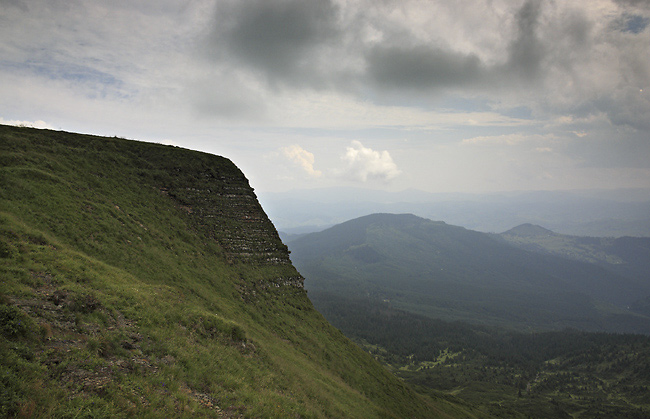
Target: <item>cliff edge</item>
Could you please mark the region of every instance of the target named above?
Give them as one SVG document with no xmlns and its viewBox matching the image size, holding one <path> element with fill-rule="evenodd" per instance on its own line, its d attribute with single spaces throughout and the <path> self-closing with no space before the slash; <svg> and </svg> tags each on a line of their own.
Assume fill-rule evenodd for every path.
<svg viewBox="0 0 650 419">
<path fill-rule="evenodd" d="M 260 205 L 244 174 L 226 158 L 164 145 L 52 131 L 0 126 L 0 394 L 0 416 L 5 417 L 426 417 L 472 417 L 471 409 L 442 398 L 421 396 L 393 376 L 331 326 L 314 309 L 303 288 L 303 279 L 290 262 L 287 249 Z"/>
</svg>

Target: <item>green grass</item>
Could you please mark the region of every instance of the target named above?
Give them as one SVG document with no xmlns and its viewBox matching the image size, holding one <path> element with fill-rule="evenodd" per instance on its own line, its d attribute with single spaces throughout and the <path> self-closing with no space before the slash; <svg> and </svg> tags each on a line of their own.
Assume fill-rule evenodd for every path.
<svg viewBox="0 0 650 419">
<path fill-rule="evenodd" d="M 288 262 L 286 249 L 260 207 L 243 174 L 228 159 L 177 148 L 118 139 L 0 126 L 0 316 L 3 320 L 0 341 L 0 417 L 96 418 L 308 417 L 474 417 L 469 407 L 417 394 L 331 326 L 314 309 L 304 290 L 289 281 L 300 274 Z M 253 254 L 247 255 L 237 240 L 242 238 Z"/>
</svg>

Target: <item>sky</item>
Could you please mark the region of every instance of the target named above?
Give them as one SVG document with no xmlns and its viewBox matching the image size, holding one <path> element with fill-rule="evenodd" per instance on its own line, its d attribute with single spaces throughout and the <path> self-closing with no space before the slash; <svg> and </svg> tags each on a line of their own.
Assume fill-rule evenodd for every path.
<svg viewBox="0 0 650 419">
<path fill-rule="evenodd" d="M 112 0 L 0 0 L 0 123 L 31 126 L 170 144 L 228 157 L 241 168 L 257 191 L 267 192 L 330 187 L 360 187 L 391 191 L 417 189 L 429 192 L 473 192 L 650 187 L 650 0 L 459 0 L 455 1 L 387 0 Z"/>
</svg>

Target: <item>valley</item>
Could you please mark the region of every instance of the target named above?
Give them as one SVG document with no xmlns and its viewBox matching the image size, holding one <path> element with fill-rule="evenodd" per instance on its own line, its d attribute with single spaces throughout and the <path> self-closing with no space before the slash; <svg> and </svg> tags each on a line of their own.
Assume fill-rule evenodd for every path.
<svg viewBox="0 0 650 419">
<path fill-rule="evenodd" d="M 405 214 L 374 214 L 287 241 L 296 267 L 305 275 L 310 300 L 327 319 L 393 372 L 425 393 L 444 394 L 459 398 L 487 413 L 498 417 L 575 418 L 612 417 L 646 418 L 650 401 L 647 396 L 650 361 L 650 340 L 647 316 L 635 301 L 649 292 L 646 267 L 647 238 L 598 239 L 559 235 L 538 226 L 523 225 L 500 235 L 489 235 Z M 626 243 L 624 253 L 619 243 Z"/>
</svg>

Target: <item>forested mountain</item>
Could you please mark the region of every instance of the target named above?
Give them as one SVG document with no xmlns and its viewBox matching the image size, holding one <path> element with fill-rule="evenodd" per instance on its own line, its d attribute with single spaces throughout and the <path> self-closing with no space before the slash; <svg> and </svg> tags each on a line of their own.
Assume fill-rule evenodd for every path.
<svg viewBox="0 0 650 419">
<path fill-rule="evenodd" d="M 526 333 L 460 322 L 450 322 L 418 315 L 392 308 L 388 303 L 347 297 L 311 291 L 310 296 L 329 321 L 357 342 L 396 374 L 425 391 L 447 394 L 464 399 L 481 411 L 498 417 L 517 418 L 586 418 L 647 418 L 650 411 L 650 336 L 626 334 L 592 333 L 570 330 L 536 333 Z"/>
<path fill-rule="evenodd" d="M 389 301 L 393 307 L 435 318 L 504 326 L 522 330 L 555 330 L 572 327 L 584 330 L 647 333 L 650 329 L 650 317 L 627 311 L 627 306 L 642 296 L 648 295 L 647 288 L 642 284 L 597 265 L 519 249 L 489 235 L 406 214 L 374 214 L 346 222 L 323 231 L 306 235 L 289 242 L 293 262 L 305 277 L 307 290 L 351 297 Z"/>
<path fill-rule="evenodd" d="M 303 288 L 303 279 L 289 261 L 287 249 L 259 204 L 245 176 L 229 159 L 169 146 L 43 130 L 0 126 L 0 413 L 0 417 L 69 418 L 346 417 L 476 417 L 475 413 L 444 398 L 418 395 L 335 329 L 314 309 Z"/>
<path fill-rule="evenodd" d="M 545 254 L 560 256 L 569 259 L 591 263 L 597 265 L 617 274 L 626 277 L 640 287 L 643 291 L 642 297 L 650 295 L 650 237 L 588 237 L 564 235 L 555 233 L 540 226 L 529 224 L 523 224 L 498 235 L 507 242 L 519 248 Z M 631 306 L 637 306 L 636 302 L 632 302 Z"/>
<path fill-rule="evenodd" d="M 507 243 L 504 237 L 480 233 L 410 215 L 374 214 L 338 225 L 322 232 L 302 236 L 288 243 L 295 264 L 305 276 L 310 298 L 325 317 L 395 373 L 425 392 L 453 395 L 470 403 L 482 412 L 500 417 L 519 418 L 646 418 L 650 407 L 650 342 L 647 303 L 635 313 L 625 307 L 646 291 L 643 282 L 609 270 L 606 266 L 518 248 Z M 553 232 L 538 226 L 526 225 L 509 232 L 524 237 L 554 236 Z M 627 331 L 646 334 L 620 334 Z"/>
</svg>

